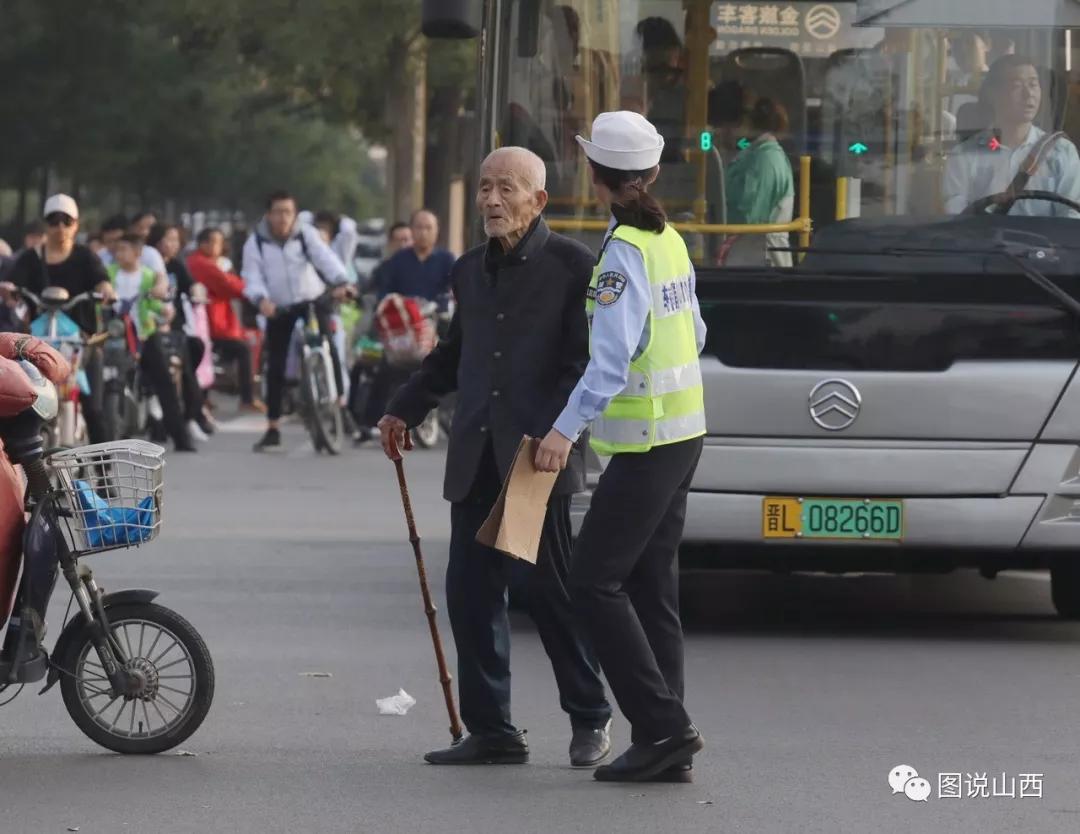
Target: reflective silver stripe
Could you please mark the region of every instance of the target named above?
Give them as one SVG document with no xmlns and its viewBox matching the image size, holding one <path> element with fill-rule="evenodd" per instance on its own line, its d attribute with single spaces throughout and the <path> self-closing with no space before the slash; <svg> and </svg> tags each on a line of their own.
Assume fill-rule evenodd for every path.
<svg viewBox="0 0 1080 834">
<path fill-rule="evenodd" d="M 691 309 L 693 296 L 689 274 L 684 274 L 661 283 L 651 284 L 652 298 L 652 312 L 658 319 L 681 313 Z"/>
<path fill-rule="evenodd" d="M 703 385 L 699 361 L 695 361 L 683 366 L 653 371 L 649 374 L 631 371 L 628 377 L 627 385 L 621 394 L 627 396 L 659 396 Z M 651 376 L 653 390 L 649 391 L 649 380 Z"/>
<path fill-rule="evenodd" d="M 602 416 L 593 422 L 592 431 L 593 437 L 600 441 L 616 444 L 629 445 L 649 444 L 649 420 L 632 420 L 610 419 Z M 655 444 L 664 443 L 704 433 L 706 429 L 706 417 L 702 411 L 693 414 L 672 418 L 662 419 L 656 422 L 655 434 L 652 441 Z"/>
<path fill-rule="evenodd" d="M 698 412 L 693 414 L 658 421 L 656 427 L 655 442 L 659 443 L 678 439 L 706 432 L 706 416 L 704 412 Z"/>
</svg>

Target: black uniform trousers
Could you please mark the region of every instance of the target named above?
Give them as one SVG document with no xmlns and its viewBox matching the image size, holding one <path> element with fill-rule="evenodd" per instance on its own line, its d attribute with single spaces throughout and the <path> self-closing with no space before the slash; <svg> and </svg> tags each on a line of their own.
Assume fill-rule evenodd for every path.
<svg viewBox="0 0 1080 834">
<path fill-rule="evenodd" d="M 575 546 L 569 585 L 577 613 L 585 626 L 616 701 L 632 727 L 633 744 L 653 743 L 684 731 L 692 723 L 684 707 L 683 636 L 679 614 L 677 550 L 683 533 L 688 491 L 704 444 L 701 438 L 655 447 L 644 453 L 616 453 L 600 479 Z"/>
<path fill-rule="evenodd" d="M 456 646 L 461 717 L 470 734 L 491 735 L 516 732 L 510 712 L 510 627 L 507 608 L 508 585 L 515 566 L 514 559 L 476 542 L 475 537 L 497 499 L 501 486 L 492 448 L 488 442 L 473 487 L 465 501 L 451 504 L 451 537 L 446 586 L 448 611 Z M 566 583 L 571 552 L 570 496 L 552 496 L 546 517 L 536 567 L 528 566 L 530 577 L 526 585 L 529 610 L 554 671 L 562 709 L 569 714 L 573 727 L 600 728 L 612 717 L 595 658 L 585 642 L 573 610 Z"/>
</svg>

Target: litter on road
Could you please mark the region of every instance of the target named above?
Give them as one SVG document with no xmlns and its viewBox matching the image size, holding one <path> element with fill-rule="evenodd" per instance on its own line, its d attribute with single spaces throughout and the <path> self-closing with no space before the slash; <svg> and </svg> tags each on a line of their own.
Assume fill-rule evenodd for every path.
<svg viewBox="0 0 1080 834">
<path fill-rule="evenodd" d="M 416 705 L 416 700 L 401 688 L 399 692 L 395 695 L 380 699 L 376 699 L 376 704 L 380 714 L 385 715 L 393 715 L 404 716 L 412 706 Z"/>
</svg>

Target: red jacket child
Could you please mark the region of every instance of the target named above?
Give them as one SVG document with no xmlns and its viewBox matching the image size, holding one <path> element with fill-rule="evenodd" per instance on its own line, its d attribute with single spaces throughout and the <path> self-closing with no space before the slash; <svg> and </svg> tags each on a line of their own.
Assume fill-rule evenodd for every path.
<svg viewBox="0 0 1080 834">
<path fill-rule="evenodd" d="M 243 340 L 244 336 L 242 326 L 233 306 L 234 300 L 243 298 L 244 281 L 240 276 L 220 270 L 215 258 L 205 253 L 201 246 L 188 256 L 187 265 L 193 280 L 206 286 L 209 298 L 207 310 L 212 340 Z"/>
</svg>

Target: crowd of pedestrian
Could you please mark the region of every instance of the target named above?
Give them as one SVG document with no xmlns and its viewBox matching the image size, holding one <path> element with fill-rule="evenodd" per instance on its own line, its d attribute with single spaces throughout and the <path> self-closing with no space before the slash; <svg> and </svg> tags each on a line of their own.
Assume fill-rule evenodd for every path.
<svg viewBox="0 0 1080 834">
<path fill-rule="evenodd" d="M 154 423 L 158 441 L 170 438 L 178 451 L 193 451 L 214 432 L 212 389 L 221 374 L 228 378 L 240 401 L 240 411 L 268 416 L 266 433 L 255 447 L 258 452 L 282 449 L 279 427 L 294 329 L 306 303 L 318 300 L 319 324 L 331 337 L 338 388 L 344 403 L 351 375 L 347 373 L 348 335 L 335 305 L 344 298 L 343 286 L 360 283 L 378 298 L 396 292 L 430 299 L 446 293 L 454 256 L 437 246 L 438 220 L 431 211 L 418 211 L 409 223 L 394 223 L 387 232 L 386 258 L 371 275 L 358 275 L 354 259 L 361 236 L 355 219 L 327 211 L 301 212 L 293 195 L 279 190 L 268 198 L 265 215 L 248 237 L 236 267 L 228 254 L 225 230 L 212 226 L 194 230 L 165 221 L 153 210 L 107 217 L 96 230 L 81 229 L 79 205 L 67 194 L 50 196 L 39 219 L 27 225 L 17 251 L 0 239 L 0 330 L 26 331 L 39 312 L 29 299 L 51 285 L 65 289 L 70 297 L 96 293 L 100 303 L 88 299 L 67 312 L 86 337 L 102 330 L 108 317 L 131 321 L 143 381 L 160 416 Z M 91 349 L 84 361 L 90 392 L 81 396 L 82 409 L 91 443 L 108 439 L 101 411 L 101 358 Z M 173 370 L 178 359 L 182 367 L 182 384 L 176 385 Z M 371 433 L 355 430 L 359 440 Z"/>
</svg>

